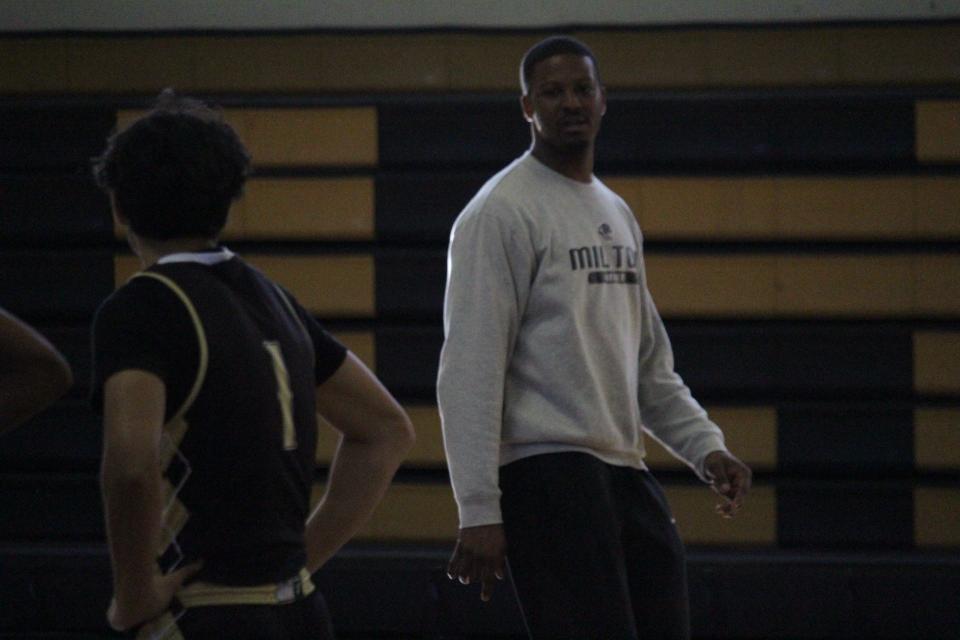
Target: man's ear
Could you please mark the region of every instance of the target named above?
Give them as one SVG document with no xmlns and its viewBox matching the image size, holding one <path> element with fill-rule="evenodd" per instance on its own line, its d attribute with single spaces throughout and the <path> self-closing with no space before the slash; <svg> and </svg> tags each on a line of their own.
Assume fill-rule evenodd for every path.
<svg viewBox="0 0 960 640">
<path fill-rule="evenodd" d="M 528 94 L 523 94 L 520 99 L 521 105 L 525 120 L 529 123 L 533 123 L 534 112 L 534 108 L 531 100 Z"/>
</svg>

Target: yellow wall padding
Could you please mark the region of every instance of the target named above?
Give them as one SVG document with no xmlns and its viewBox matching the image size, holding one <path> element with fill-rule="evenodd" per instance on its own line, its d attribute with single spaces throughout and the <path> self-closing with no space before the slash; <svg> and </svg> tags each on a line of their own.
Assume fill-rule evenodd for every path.
<svg viewBox="0 0 960 640">
<path fill-rule="evenodd" d="M 333 254 L 320 256 L 248 255 L 242 256 L 251 264 L 288 289 L 306 309 L 321 317 L 372 317 L 374 313 L 374 268 L 372 255 Z M 141 267 L 136 256 L 118 255 L 115 259 L 115 285 L 120 286 Z"/>
<path fill-rule="evenodd" d="M 377 116 L 374 107 L 351 107 L 345 108 L 245 109 L 226 110 L 227 120 L 234 123 L 253 156 L 254 165 L 345 166 L 376 166 L 378 157 Z"/>
<path fill-rule="evenodd" d="M 756 29 L 731 28 L 625 32 L 585 32 L 580 34 L 600 59 L 603 78 L 612 87 L 788 86 L 828 86 L 889 84 L 916 84 L 948 82 L 959 74 L 954 60 L 960 58 L 960 28 L 953 25 L 898 25 L 894 26 L 827 26 L 800 28 L 770 26 Z"/>
<path fill-rule="evenodd" d="M 776 467 L 777 454 L 776 411 L 771 407 L 722 407 L 708 410 L 711 417 L 724 431 L 728 448 L 748 464 L 757 469 L 771 469 Z M 417 442 L 405 460 L 404 466 L 413 468 L 446 467 L 439 413 L 436 406 L 415 404 L 404 406 L 416 429 Z M 686 468 L 684 464 L 671 455 L 655 441 L 648 437 L 645 441 L 648 453 L 646 463 L 653 469 L 668 469 Z M 336 438 L 324 438 L 318 452 L 317 462 L 325 465 L 330 463 L 336 444 Z"/>
<path fill-rule="evenodd" d="M 914 351 L 914 388 L 918 393 L 941 394 L 960 394 L 960 333 L 941 331 L 920 331 L 914 333 L 913 339 Z"/>
<path fill-rule="evenodd" d="M 650 290 L 661 313 L 665 315 L 718 316 L 769 316 L 775 314 L 777 296 L 776 257 L 771 255 L 725 256 L 674 255 L 647 255 L 646 266 Z"/>
<path fill-rule="evenodd" d="M 960 101 L 929 100 L 916 103 L 916 153 L 918 161 L 926 163 L 955 163 L 960 161 Z"/>
<path fill-rule="evenodd" d="M 753 487 L 744 506 L 734 519 L 723 519 L 713 511 L 719 499 L 705 484 L 689 486 L 664 486 L 665 491 L 682 537 L 687 544 L 722 545 L 774 545 L 777 538 L 777 513 L 775 488 L 771 486 L 758 485 Z"/>
<path fill-rule="evenodd" d="M 709 317 L 759 316 L 764 317 L 792 316 L 815 317 L 899 317 L 916 315 L 953 316 L 960 312 L 960 257 L 950 254 L 937 254 L 916 256 L 871 254 L 844 255 L 840 254 L 813 255 L 764 253 L 752 255 L 648 255 L 646 261 L 650 288 L 660 311 L 665 315 Z"/>
<path fill-rule="evenodd" d="M 358 357 L 371 371 L 376 371 L 376 359 L 375 338 L 372 332 L 354 331 L 337 331 L 332 332 L 335 338 Z"/>
<path fill-rule="evenodd" d="M 252 265 L 264 271 L 266 275 L 288 289 L 306 309 L 321 317 L 371 317 L 375 314 L 374 269 L 373 257 L 369 255 L 337 254 L 310 256 L 278 255 L 261 255 L 244 256 Z"/>
<path fill-rule="evenodd" d="M 458 513 L 449 484 L 412 484 L 395 482 L 390 487 L 368 523 L 362 529 L 356 538 L 360 540 L 387 542 L 425 542 L 450 541 L 456 538 L 458 525 Z M 325 485 L 315 484 L 311 501 L 316 504 L 325 491 Z"/>
<path fill-rule="evenodd" d="M 518 65 L 525 50 L 543 36 L 536 33 L 441 33 L 198 35 L 37 37 L 17 36 L 0 40 L 0 93 L 156 93 L 168 85 L 187 92 L 380 92 L 409 91 L 518 91 Z M 593 48 L 599 60 L 602 79 L 612 89 L 650 88 L 923 85 L 956 83 L 960 76 L 955 60 L 960 59 L 960 25 L 931 23 L 887 25 L 760 26 L 737 28 L 624 29 L 572 32 Z"/>
<path fill-rule="evenodd" d="M 777 464 L 777 417 L 775 407 L 707 407 L 709 417 L 723 430 L 727 449 L 754 469 L 775 469 Z M 650 437 L 645 437 L 645 443 L 647 454 L 646 463 L 651 469 L 686 468 L 685 464 L 670 454 L 660 444 Z"/>
<path fill-rule="evenodd" d="M 913 262 L 910 256 L 834 256 L 798 255 L 777 258 L 778 282 L 777 311 L 789 315 L 840 315 L 861 316 L 907 315 L 913 311 Z"/>
<path fill-rule="evenodd" d="M 830 240 L 915 239 L 941 240 L 960 237 L 960 178 L 953 176 L 797 177 L 657 177 L 614 176 L 604 179 L 632 208 L 646 237 L 653 239 L 760 240 L 826 239 Z"/>
<path fill-rule="evenodd" d="M 960 490 L 953 488 L 927 487 L 919 487 L 914 490 L 914 535 L 916 545 L 922 547 L 955 547 L 960 546 L 960 513 Z"/>
<path fill-rule="evenodd" d="M 801 255 L 764 253 L 759 255 L 711 255 L 689 254 L 651 255 L 646 258 L 649 285 L 661 313 L 668 316 L 715 317 L 907 317 L 912 316 L 953 317 L 960 313 L 960 256 L 941 254 L 913 256 L 891 255 Z M 280 255 L 257 254 L 244 257 L 293 292 L 303 305 L 320 317 L 375 317 L 374 256 L 367 254 Z M 139 266 L 133 256 L 116 256 L 116 282 L 121 285 Z"/>
<path fill-rule="evenodd" d="M 949 176 L 852 178 L 759 178 L 647 177 L 615 176 L 604 179 L 632 207 L 646 238 L 652 240 L 878 240 L 944 240 L 960 238 L 960 178 Z M 375 184 L 370 176 L 324 178 L 254 178 L 249 181 L 244 195 L 235 205 L 223 237 L 265 239 L 373 240 L 375 235 Z"/>
<path fill-rule="evenodd" d="M 252 155 L 254 166 L 318 166 L 341 167 L 374 167 L 378 161 L 377 113 L 375 107 L 320 107 L 316 108 L 296 108 L 228 109 L 223 111 L 224 117 L 234 128 Z M 144 110 L 120 110 L 117 116 L 117 129 L 122 130 L 143 114 Z"/>
<path fill-rule="evenodd" d="M 960 408 L 921 407 L 914 410 L 914 445 L 915 465 L 918 469 L 938 471 L 953 471 L 960 470 Z"/>
<path fill-rule="evenodd" d="M 682 537 L 687 544 L 752 545 L 770 545 L 776 543 L 776 497 L 774 488 L 769 486 L 755 486 L 748 497 L 748 502 L 737 517 L 728 520 L 720 517 L 713 511 L 718 499 L 706 485 L 688 486 L 676 486 L 666 485 L 664 489 Z M 394 483 L 370 520 L 357 537 L 362 540 L 385 542 L 421 542 L 452 541 L 456 536 L 458 524 L 457 511 L 451 488 L 446 484 L 420 484 Z M 313 499 L 315 504 L 325 488 L 321 485 L 315 485 Z"/>
<path fill-rule="evenodd" d="M 917 179 L 917 237 L 924 238 L 947 239 L 960 237 L 960 178 L 944 176 L 932 176 Z"/>
<path fill-rule="evenodd" d="M 312 240 L 372 240 L 374 236 L 374 192 L 373 179 L 366 177 L 340 177 L 336 178 L 269 178 L 253 179 L 247 184 L 244 195 L 238 202 L 233 213 L 233 222 L 225 234 L 225 238 Z"/>
<path fill-rule="evenodd" d="M 129 278 L 141 269 L 140 261 L 136 256 L 126 255 L 117 255 L 114 259 L 114 276 L 115 286 L 119 288 L 129 280 Z"/>
<path fill-rule="evenodd" d="M 244 256 L 248 262 L 288 289 L 306 309 L 319 316 L 326 317 L 371 317 L 374 313 L 374 268 L 372 255 L 335 255 L 309 256 L 255 255 Z M 140 262 L 135 256 L 119 255 L 115 257 L 115 284 L 119 287 L 140 269 Z"/>
<path fill-rule="evenodd" d="M 960 315 L 960 256 L 954 255 L 933 254 L 917 256 L 915 260 L 916 286 L 916 303 L 918 312 L 932 316 L 953 316 Z"/>
<path fill-rule="evenodd" d="M 431 405 L 408 405 L 404 407 L 413 424 L 416 434 L 416 443 L 404 460 L 403 466 L 413 468 L 434 468 L 446 466 L 439 415 L 436 407 Z M 335 434 L 329 435 L 322 433 L 317 453 L 317 462 L 322 465 L 329 465 L 332 460 L 337 442 Z"/>
</svg>

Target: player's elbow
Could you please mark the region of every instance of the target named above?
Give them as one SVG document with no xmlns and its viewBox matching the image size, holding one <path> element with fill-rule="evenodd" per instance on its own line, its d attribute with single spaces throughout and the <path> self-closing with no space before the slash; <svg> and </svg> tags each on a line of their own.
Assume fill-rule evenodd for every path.
<svg viewBox="0 0 960 640">
<path fill-rule="evenodd" d="M 383 434 L 390 447 L 401 457 L 405 457 L 415 444 L 416 440 L 416 434 L 412 422 L 406 412 L 402 408 L 398 408 L 384 422 Z"/>
</svg>

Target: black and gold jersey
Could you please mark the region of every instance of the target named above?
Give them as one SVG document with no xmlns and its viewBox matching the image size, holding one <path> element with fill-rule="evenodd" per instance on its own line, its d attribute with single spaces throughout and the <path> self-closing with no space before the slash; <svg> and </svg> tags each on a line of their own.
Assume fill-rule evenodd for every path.
<svg viewBox="0 0 960 640">
<path fill-rule="evenodd" d="M 347 352 L 289 294 L 228 250 L 167 256 L 116 291 L 99 309 L 94 324 L 94 404 L 100 407 L 104 382 L 114 373 L 132 368 L 150 371 L 164 381 L 168 396 L 161 448 L 166 496 L 163 516 L 165 537 L 157 558 L 164 572 L 200 559 L 204 564 L 198 579 L 226 585 L 264 584 L 295 576 L 305 563 L 304 530 L 314 473 L 317 432 L 315 388 L 339 368 Z"/>
</svg>

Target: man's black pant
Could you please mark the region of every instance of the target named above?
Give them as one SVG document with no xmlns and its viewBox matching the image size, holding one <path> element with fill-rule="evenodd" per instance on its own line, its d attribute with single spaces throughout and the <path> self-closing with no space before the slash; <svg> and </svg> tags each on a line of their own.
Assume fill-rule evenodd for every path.
<svg viewBox="0 0 960 640">
<path fill-rule="evenodd" d="M 509 564 L 529 634 L 536 640 L 551 638 L 630 639 L 689 638 L 689 612 L 684 551 L 663 492 L 649 472 L 609 465 L 585 453 L 559 453 L 533 456 L 510 463 L 500 469 L 501 500 Z"/>
</svg>

